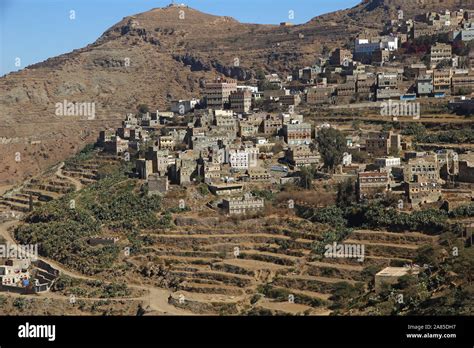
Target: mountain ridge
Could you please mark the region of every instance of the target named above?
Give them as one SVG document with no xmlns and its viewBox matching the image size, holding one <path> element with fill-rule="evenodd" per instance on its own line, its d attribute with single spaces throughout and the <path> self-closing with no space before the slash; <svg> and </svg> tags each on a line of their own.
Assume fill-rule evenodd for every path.
<svg viewBox="0 0 474 348">
<path fill-rule="evenodd" d="M 0 138 L 7 138 L 0 146 L 1 152 L 7 154 L 0 162 L 0 182 L 12 182 L 30 176 L 78 151 L 85 143 L 94 141 L 100 128 L 119 125 L 124 113 L 135 110 L 137 105 L 144 103 L 153 108 L 167 108 L 171 100 L 200 96 L 203 81 L 223 74 L 243 80 L 253 77 L 259 68 L 269 72 L 290 72 L 292 68 L 312 64 L 325 48 L 341 47 L 368 28 L 375 31 L 383 25 L 361 17 L 371 5 L 371 19 L 394 12 L 401 0 L 373 0 L 364 2 L 352 8 L 318 16 L 303 24 L 292 26 L 283 26 L 241 23 L 230 17 L 207 14 L 188 7 L 176 7 L 159 8 L 125 17 L 107 30 L 93 43 L 65 54 L 51 58 L 0 78 L 0 108 L 2 120 Z M 97 118 L 92 120 L 54 115 L 55 104 L 62 101 L 96 102 Z M 20 162 L 14 161 L 17 151 L 23 155 Z M 445 1 L 456 3 L 462 0 Z"/>
</svg>

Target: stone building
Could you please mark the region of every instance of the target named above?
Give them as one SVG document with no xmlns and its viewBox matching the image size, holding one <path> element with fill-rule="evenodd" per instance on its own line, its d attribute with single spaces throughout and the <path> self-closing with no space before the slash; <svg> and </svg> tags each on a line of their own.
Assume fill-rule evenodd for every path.
<svg viewBox="0 0 474 348">
<path fill-rule="evenodd" d="M 441 43 L 437 43 L 431 47 L 430 56 L 430 63 L 432 68 L 436 68 L 438 64 L 446 60 L 447 60 L 451 61 L 452 53 L 452 46 L 448 44 Z"/>
<path fill-rule="evenodd" d="M 408 200 L 413 206 L 421 204 L 424 204 L 436 202 L 441 198 L 442 194 L 441 188 L 441 184 L 435 180 L 429 179 L 422 175 L 414 175 L 414 182 L 405 182 L 405 190 Z"/>
<path fill-rule="evenodd" d="M 263 121 L 262 125 L 263 127 L 263 133 L 267 135 L 275 135 L 279 133 L 279 132 L 282 128 L 282 120 L 276 115 L 267 115 Z"/>
<path fill-rule="evenodd" d="M 252 93 L 251 91 L 247 89 L 242 89 L 244 90 L 240 90 L 231 92 L 229 99 L 230 99 L 230 107 L 234 112 L 242 114 L 243 113 L 247 113 L 251 110 L 252 100 Z"/>
<path fill-rule="evenodd" d="M 307 92 L 306 99 L 307 104 L 313 105 L 330 104 L 332 101 L 332 99 L 335 89 L 334 87 L 312 87 L 314 88 L 309 88 Z"/>
<path fill-rule="evenodd" d="M 211 82 L 205 83 L 205 89 L 204 94 L 208 108 L 219 109 L 224 109 L 225 105 L 229 104 L 229 98 L 232 92 L 237 91 L 237 81 L 233 79 L 225 78 L 227 79 L 219 78 Z"/>
<path fill-rule="evenodd" d="M 249 213 L 253 213 L 261 211 L 264 209 L 264 199 L 254 197 L 249 194 L 242 196 L 244 197 L 224 199 L 222 203 L 223 208 L 226 213 L 230 215 L 240 215 Z"/>
<path fill-rule="evenodd" d="M 390 182 L 390 178 L 388 172 L 381 172 L 373 171 L 371 172 L 359 172 L 357 181 L 356 186 L 359 199 L 368 199 L 376 197 L 384 194 L 388 191 Z"/>
<path fill-rule="evenodd" d="M 152 174 L 148 176 L 148 194 L 149 196 L 156 195 L 161 195 L 167 192 L 169 188 L 169 181 L 167 177 L 160 176 L 157 174 Z"/>
<path fill-rule="evenodd" d="M 451 81 L 452 73 L 451 69 L 446 69 L 440 70 L 436 69 L 434 70 L 433 71 L 433 93 L 442 93 L 449 94 L 451 90 Z"/>
<path fill-rule="evenodd" d="M 415 181 L 415 176 L 423 176 L 429 180 L 434 181 L 439 181 L 439 165 L 437 155 L 433 153 L 429 153 L 424 156 L 414 158 L 410 158 L 404 166 L 404 182 L 411 182 Z"/>
<path fill-rule="evenodd" d="M 351 62 L 352 62 L 353 58 L 352 52 L 350 50 L 339 48 L 337 48 L 332 54 L 330 58 L 330 64 L 336 66 L 344 66 Z"/>
<path fill-rule="evenodd" d="M 293 146 L 289 148 L 286 152 L 286 159 L 292 166 L 297 167 L 309 166 L 314 164 L 315 165 L 319 164 L 321 158 L 318 153 L 311 150 L 310 146 L 306 145 L 296 145 L 298 146 Z"/>
<path fill-rule="evenodd" d="M 375 156 L 386 156 L 392 153 L 397 153 L 402 150 L 401 143 L 401 135 L 390 131 L 388 132 L 372 132 L 368 134 L 368 138 L 366 140 L 366 152 Z"/>
<path fill-rule="evenodd" d="M 295 145 L 310 144 L 311 140 L 312 131 L 311 124 L 302 122 L 304 123 L 297 123 L 285 124 L 283 127 L 283 133 L 285 141 L 289 146 Z"/>
<path fill-rule="evenodd" d="M 140 179 L 147 180 L 149 175 L 153 174 L 153 163 L 151 160 L 141 159 L 137 159 L 135 163 L 136 169 L 137 172 Z"/>
</svg>

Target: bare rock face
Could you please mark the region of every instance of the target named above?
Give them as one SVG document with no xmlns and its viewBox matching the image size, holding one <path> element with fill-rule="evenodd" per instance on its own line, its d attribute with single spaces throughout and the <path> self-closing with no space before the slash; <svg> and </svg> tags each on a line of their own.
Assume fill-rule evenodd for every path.
<svg viewBox="0 0 474 348">
<path fill-rule="evenodd" d="M 169 106 L 170 96 L 182 98 L 199 97 L 203 81 L 222 74 L 241 80 L 252 78 L 259 68 L 269 72 L 289 73 L 293 68 L 312 64 L 325 47 L 331 49 L 345 44 L 367 27 L 381 26 L 389 13 L 399 7 L 407 8 L 407 15 L 434 9 L 442 10 L 460 4 L 466 9 L 474 7 L 474 2 L 457 0 L 422 1 L 422 7 L 416 1 L 390 0 L 373 0 L 364 2 L 354 8 L 317 17 L 305 24 L 291 27 L 268 25 L 243 24 L 230 17 L 220 17 L 202 13 L 187 7 L 158 8 L 126 18 L 107 30 L 97 41 L 83 48 L 55 57 L 0 78 L 0 138 L 6 138 L 5 144 L 0 144 L 0 183 L 20 181 L 77 152 L 87 143 L 94 141 L 102 127 L 117 127 L 126 112 L 134 112 L 139 104 L 147 104 L 152 108 L 163 109 Z M 55 105 L 65 101 L 95 103 L 96 120 L 89 120 L 72 116 L 64 117 L 55 114 Z M 41 141 L 46 156 L 36 156 L 33 144 Z M 22 161 L 15 161 L 17 151 L 21 154 Z M 8 142 L 11 137 L 21 141 Z"/>
</svg>

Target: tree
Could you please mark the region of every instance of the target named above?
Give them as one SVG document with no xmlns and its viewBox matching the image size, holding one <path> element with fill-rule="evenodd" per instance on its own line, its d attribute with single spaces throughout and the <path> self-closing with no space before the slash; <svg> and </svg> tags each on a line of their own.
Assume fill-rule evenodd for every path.
<svg viewBox="0 0 474 348">
<path fill-rule="evenodd" d="M 323 129 L 319 132 L 318 139 L 319 150 L 323 159 L 325 167 L 332 170 L 338 165 L 342 163 L 343 153 L 347 151 L 346 140 L 342 132 L 336 129 L 332 128 Z"/>
<path fill-rule="evenodd" d="M 308 190 L 312 188 L 312 180 L 314 179 L 315 175 L 315 168 L 310 167 L 302 167 L 300 173 L 300 186 L 303 188 Z"/>
<path fill-rule="evenodd" d="M 339 183 L 337 187 L 337 196 L 336 201 L 338 206 L 343 207 L 349 206 L 352 203 L 356 201 L 356 192 L 353 181 L 349 179 L 344 182 Z"/>
</svg>

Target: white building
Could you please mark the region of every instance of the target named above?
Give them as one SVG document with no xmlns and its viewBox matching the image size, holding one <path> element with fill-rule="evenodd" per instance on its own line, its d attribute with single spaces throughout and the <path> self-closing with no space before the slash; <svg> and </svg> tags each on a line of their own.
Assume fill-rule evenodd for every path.
<svg viewBox="0 0 474 348">
<path fill-rule="evenodd" d="M 249 154 L 247 151 L 238 149 L 233 149 L 228 151 L 228 162 L 232 168 L 240 170 L 245 170 L 249 168 Z"/>
<path fill-rule="evenodd" d="M 381 168 L 386 168 L 390 167 L 399 166 L 401 165 L 401 159 L 396 157 L 381 157 L 383 158 L 378 158 L 375 160 L 375 164 Z"/>
<path fill-rule="evenodd" d="M 394 51 L 398 50 L 398 37 L 385 36 L 387 37 L 376 38 L 370 39 L 356 39 L 355 44 L 355 54 L 370 54 L 377 50 L 386 49 L 390 51 Z"/>
<path fill-rule="evenodd" d="M 242 170 L 246 170 L 250 168 L 258 167 L 259 147 L 245 147 L 247 148 L 235 149 L 229 149 L 227 153 L 227 161 L 233 169 Z"/>
<path fill-rule="evenodd" d="M 342 165 L 345 166 L 350 166 L 352 163 L 352 154 L 345 152 L 344 154 L 343 152 L 343 156 Z"/>
</svg>

